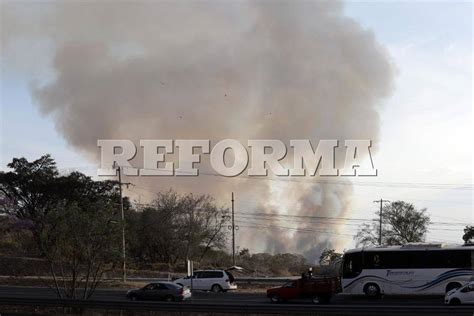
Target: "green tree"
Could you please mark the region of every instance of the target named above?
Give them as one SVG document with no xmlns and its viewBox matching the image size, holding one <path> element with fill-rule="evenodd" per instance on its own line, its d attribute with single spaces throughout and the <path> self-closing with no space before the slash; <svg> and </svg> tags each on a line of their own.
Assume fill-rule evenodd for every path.
<svg viewBox="0 0 474 316">
<path fill-rule="evenodd" d="M 77 288 L 82 288 L 81 298 L 90 298 L 105 270 L 113 266 L 116 259 L 115 255 L 119 239 L 115 234 L 120 226 L 119 218 L 116 210 L 119 199 L 117 182 L 113 181 L 94 181 L 89 177 L 77 172 L 63 176 L 59 175 L 55 162 L 48 154 L 39 159 L 29 162 L 25 158 L 15 159 L 7 166 L 13 171 L 0 172 L 0 198 L 1 202 L 0 215 L 5 215 L 18 223 L 23 223 L 24 229 L 30 231 L 36 244 L 39 255 L 47 260 L 54 287 L 59 297 L 77 298 Z"/>
<path fill-rule="evenodd" d="M 242 248 L 244 249 L 240 250 L 239 255 L 241 257 L 249 257 L 251 255 L 249 249 L 247 248 Z"/>
<path fill-rule="evenodd" d="M 0 172 L 0 198 L 7 203 L 2 203 L 2 207 L 0 212 L 15 218 L 31 222 L 32 226 L 32 231 L 37 241 L 45 223 L 45 218 L 50 210 L 54 207 L 58 199 L 58 193 L 61 189 L 56 181 L 58 173 L 54 160 L 49 155 L 45 155 L 31 163 L 24 158 L 16 158 L 6 166 L 14 170 L 9 172 Z"/>
<path fill-rule="evenodd" d="M 319 264 L 322 265 L 333 265 L 341 261 L 342 259 L 342 254 L 335 251 L 335 249 L 325 248 L 322 252 L 320 257 L 319 260 Z"/>
<path fill-rule="evenodd" d="M 462 238 L 466 244 L 471 243 L 474 238 L 474 226 L 466 226 L 464 229 L 464 234 Z"/>
<path fill-rule="evenodd" d="M 416 209 L 413 204 L 402 201 L 396 201 L 384 206 L 382 210 L 382 244 L 387 245 L 400 245 L 413 242 L 423 242 L 430 223 L 430 218 L 426 213 L 426 209 Z M 371 224 L 364 224 L 356 235 L 357 245 L 362 246 L 378 245 L 379 237 L 379 219 L 375 217 Z"/>
</svg>

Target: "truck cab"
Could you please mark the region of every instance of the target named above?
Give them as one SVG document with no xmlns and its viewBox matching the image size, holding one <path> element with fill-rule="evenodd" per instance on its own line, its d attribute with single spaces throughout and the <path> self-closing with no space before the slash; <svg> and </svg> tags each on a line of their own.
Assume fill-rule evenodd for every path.
<svg viewBox="0 0 474 316">
<path fill-rule="evenodd" d="M 271 288 L 267 290 L 267 297 L 270 298 L 271 302 L 276 303 L 297 299 L 310 299 L 314 304 L 328 303 L 333 295 L 342 291 L 341 290 L 340 281 L 338 277 L 319 277 L 315 278 L 303 278 L 296 280 L 289 281 L 280 287 Z"/>
</svg>

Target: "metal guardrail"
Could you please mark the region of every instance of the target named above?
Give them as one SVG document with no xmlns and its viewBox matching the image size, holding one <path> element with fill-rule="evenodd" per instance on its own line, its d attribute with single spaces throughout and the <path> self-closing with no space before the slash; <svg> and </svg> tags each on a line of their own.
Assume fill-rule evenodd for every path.
<svg viewBox="0 0 474 316">
<path fill-rule="evenodd" d="M 237 282 L 284 282 L 292 280 L 299 279 L 301 276 L 291 276 L 287 277 L 237 277 L 235 278 Z M 147 282 L 164 281 L 168 281 L 170 278 L 162 277 L 128 277 L 127 280 L 130 281 Z M 26 279 L 43 279 L 45 280 L 53 278 L 50 276 L 16 276 L 0 275 L 0 280 L 1 278 Z M 105 281 L 122 281 L 122 277 L 111 277 L 102 279 Z"/>
<path fill-rule="evenodd" d="M 238 283 L 282 283 L 301 278 L 298 276 L 293 276 L 291 277 L 236 277 L 235 280 Z M 146 282 L 169 281 L 169 278 L 161 278 L 139 277 L 130 277 L 126 279 L 129 281 Z M 116 278 L 109 278 L 103 279 L 106 281 L 110 280 L 115 281 L 120 281 L 123 279 L 118 277 Z"/>
</svg>

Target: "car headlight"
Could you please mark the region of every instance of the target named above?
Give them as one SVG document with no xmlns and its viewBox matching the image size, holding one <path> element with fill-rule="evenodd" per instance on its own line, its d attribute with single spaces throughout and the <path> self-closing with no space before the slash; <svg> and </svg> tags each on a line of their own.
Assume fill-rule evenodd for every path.
<svg viewBox="0 0 474 316">
<path fill-rule="evenodd" d="M 458 290 L 454 289 L 446 293 L 446 296 L 450 296 L 456 292 Z"/>
</svg>

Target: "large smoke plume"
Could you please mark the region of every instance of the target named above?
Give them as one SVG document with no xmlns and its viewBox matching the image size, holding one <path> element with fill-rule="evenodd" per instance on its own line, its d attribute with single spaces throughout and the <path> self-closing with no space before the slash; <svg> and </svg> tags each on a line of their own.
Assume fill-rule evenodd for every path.
<svg viewBox="0 0 474 316">
<path fill-rule="evenodd" d="M 55 3 L 6 4 L 3 19 L 4 48 L 12 50 L 25 46 L 15 45 L 15 41 L 44 44 L 33 45 L 29 54 L 38 48 L 35 62 L 51 63 L 52 75 L 32 86 L 32 93 L 42 113 L 53 119 L 59 132 L 74 148 L 93 159 L 98 159 L 97 139 L 211 139 L 211 145 L 224 138 L 240 139 L 245 144 L 248 139 L 279 139 L 287 143 L 289 139 L 311 139 L 314 145 L 321 139 L 371 139 L 376 150 L 379 127 L 377 108 L 390 91 L 392 76 L 387 56 L 372 34 L 344 15 L 341 3 L 332 1 L 243 1 L 69 2 L 62 1 Z M 142 199 L 151 197 L 150 192 L 172 187 L 180 191 L 211 193 L 222 203 L 228 203 L 231 190 L 237 195 L 236 212 L 277 212 L 294 215 L 344 216 L 350 210 L 351 186 L 321 183 L 314 177 L 311 183 L 201 176 L 196 178 L 134 178 L 128 180 L 140 184 L 134 191 L 142 189 Z M 252 229 L 242 222 L 236 243 L 253 251 L 298 252 L 315 259 L 322 247 L 342 245 L 344 229 L 338 226 L 326 227 L 312 223 L 288 223 L 283 225 L 331 232 L 335 234 L 304 233 L 270 228 Z M 282 225 L 281 221 L 269 220 L 265 225 Z"/>
</svg>

